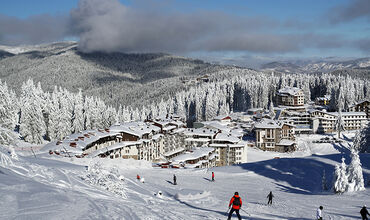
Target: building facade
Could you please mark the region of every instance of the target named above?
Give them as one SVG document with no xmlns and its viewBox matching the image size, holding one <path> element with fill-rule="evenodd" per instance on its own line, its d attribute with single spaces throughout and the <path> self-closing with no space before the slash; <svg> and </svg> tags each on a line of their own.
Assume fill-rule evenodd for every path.
<svg viewBox="0 0 370 220">
<path fill-rule="evenodd" d="M 286 87 L 281 89 L 276 92 L 276 101 L 278 105 L 287 106 L 303 106 L 304 104 L 304 95 L 303 90 L 300 89 L 295 87 Z"/>
</svg>

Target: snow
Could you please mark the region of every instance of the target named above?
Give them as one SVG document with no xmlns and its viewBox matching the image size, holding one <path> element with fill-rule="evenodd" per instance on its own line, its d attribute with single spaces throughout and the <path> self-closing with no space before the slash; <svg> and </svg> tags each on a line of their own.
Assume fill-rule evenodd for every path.
<svg viewBox="0 0 370 220">
<path fill-rule="evenodd" d="M 270 129 L 277 128 L 281 128 L 281 126 L 277 124 L 277 122 L 273 120 L 269 119 L 264 119 L 259 122 L 255 123 L 254 127 L 258 129 L 263 129 L 272 128 Z"/>
<path fill-rule="evenodd" d="M 36 152 L 36 157 L 18 155 L 18 160 L 11 157 L 8 149 L 0 146 L 0 152 L 8 162 L 0 165 L 0 219 L 123 219 L 128 220 L 145 219 L 149 220 L 176 219 L 225 219 L 228 203 L 234 192 L 238 191 L 243 201 L 243 210 L 241 214 L 244 219 L 314 219 L 318 206 L 323 205 L 323 218 L 339 220 L 358 219 L 361 207 L 369 201 L 370 195 L 369 186 L 365 184 L 366 190 L 358 192 L 346 192 L 340 195 L 327 191 L 322 191 L 322 176 L 325 169 L 327 183 L 332 183 L 335 165 L 340 163 L 342 157 L 346 158 L 346 163 L 350 162 L 350 147 L 355 132 L 343 132 L 343 143 L 312 143 L 323 135 L 301 135 L 297 137 L 298 151 L 290 153 L 266 152 L 253 148 L 248 148 L 248 163 L 225 167 L 216 167 L 208 169 L 164 169 L 151 167 L 151 162 L 130 159 L 84 158 L 70 158 L 51 156 L 41 152 Z M 368 179 L 370 175 L 370 154 L 359 154 L 364 177 Z M 266 195 L 271 191 L 274 195 L 273 204 L 268 207 Z M 136 179 L 137 173 L 146 180 L 144 184 Z M 174 173 L 177 177 L 177 185 L 171 184 Z M 215 182 L 210 181 L 211 172 L 215 172 Z"/>
<path fill-rule="evenodd" d="M 194 160 L 202 157 L 207 156 L 212 152 L 214 151 L 214 148 L 207 147 L 203 147 L 201 148 L 197 148 L 193 150 L 191 151 L 193 152 L 185 152 L 185 154 L 182 154 L 173 158 L 172 159 L 173 162 L 184 162 L 190 160 Z"/>
<path fill-rule="evenodd" d="M 278 89 L 278 94 L 283 96 L 284 95 L 288 94 L 289 95 L 293 96 L 297 95 L 298 92 L 302 90 L 296 87 L 285 87 L 283 88 L 279 90 Z"/>
</svg>

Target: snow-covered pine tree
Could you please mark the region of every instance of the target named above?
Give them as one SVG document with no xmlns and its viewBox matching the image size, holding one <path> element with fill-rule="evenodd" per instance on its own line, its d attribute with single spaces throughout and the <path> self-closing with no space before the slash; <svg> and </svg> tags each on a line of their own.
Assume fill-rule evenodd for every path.
<svg viewBox="0 0 370 220">
<path fill-rule="evenodd" d="M 84 130 L 84 126 L 83 105 L 83 99 L 82 92 L 80 89 L 79 91 L 74 97 L 73 109 L 72 114 L 72 132 L 75 133 Z"/>
<path fill-rule="evenodd" d="M 333 189 L 335 193 L 343 193 L 347 191 L 348 185 L 348 177 L 346 172 L 347 168 L 345 163 L 345 159 L 343 158 L 342 157 L 342 162 L 340 166 L 337 164 L 336 164 L 334 176 L 334 184 Z"/>
<path fill-rule="evenodd" d="M 344 120 L 343 120 L 341 108 L 339 108 L 339 110 L 336 122 L 336 129 L 338 133 L 338 139 L 342 138 L 340 137 L 341 131 L 342 131 L 346 130 L 344 128 Z"/>
<path fill-rule="evenodd" d="M 270 100 L 269 113 L 270 118 L 273 119 L 274 119 L 275 116 L 274 107 L 272 100 Z"/>
<path fill-rule="evenodd" d="M 0 145 L 9 145 L 13 143 L 17 138 L 13 131 L 10 130 L 6 128 L 4 128 L 0 126 Z"/>
<path fill-rule="evenodd" d="M 43 116 L 43 107 L 40 105 L 45 102 L 41 96 L 42 92 L 41 87 L 35 87 L 32 80 L 28 80 L 27 82 L 22 85 L 21 92 L 21 102 L 24 104 L 21 106 L 20 129 L 20 133 L 23 137 L 25 141 L 32 143 L 40 144 L 43 143 L 43 137 L 46 133 L 44 117 Z"/>
<path fill-rule="evenodd" d="M 348 175 L 348 179 L 349 183 L 347 192 L 348 191 L 351 192 L 356 191 L 360 191 L 365 190 L 364 184 L 364 180 L 363 176 L 362 167 L 358 153 L 359 152 L 353 149 L 351 151 L 351 162 L 348 167 L 347 171 Z"/>
<path fill-rule="evenodd" d="M 14 92 L 9 89 L 8 88 L 7 84 L 0 81 L 0 127 L 2 127 L 8 129 L 12 131 L 14 130 L 16 125 L 18 122 L 18 114 L 19 110 L 18 101 L 16 96 Z"/>
</svg>

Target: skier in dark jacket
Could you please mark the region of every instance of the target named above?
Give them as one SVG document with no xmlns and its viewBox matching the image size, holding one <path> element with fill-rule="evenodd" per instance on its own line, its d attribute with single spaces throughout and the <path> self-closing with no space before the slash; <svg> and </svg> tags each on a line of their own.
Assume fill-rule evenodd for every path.
<svg viewBox="0 0 370 220">
<path fill-rule="evenodd" d="M 229 205 L 229 209 L 232 204 L 232 207 L 230 211 L 228 216 L 228 220 L 230 220 L 233 213 L 235 211 L 237 215 L 239 220 L 241 220 L 241 215 L 240 217 L 239 211 L 242 206 L 242 200 L 240 196 L 239 198 L 238 192 L 235 192 L 233 197 L 231 199 Z"/>
<path fill-rule="evenodd" d="M 173 180 L 173 184 L 176 185 L 177 185 L 176 179 L 177 179 L 175 174 L 174 173 Z"/>
<path fill-rule="evenodd" d="M 370 217 L 370 215 L 366 207 L 366 205 L 364 205 L 360 212 L 362 219 L 363 220 L 368 220 L 367 215 L 369 215 Z"/>
<path fill-rule="evenodd" d="M 269 200 L 268 199 L 268 204 L 272 204 L 272 198 L 275 196 L 271 193 L 273 192 L 271 190 L 267 197 Z"/>
</svg>

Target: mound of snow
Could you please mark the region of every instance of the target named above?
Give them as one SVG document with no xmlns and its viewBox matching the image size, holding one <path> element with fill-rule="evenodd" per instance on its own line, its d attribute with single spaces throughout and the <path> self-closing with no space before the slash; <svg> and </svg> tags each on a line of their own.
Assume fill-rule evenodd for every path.
<svg viewBox="0 0 370 220">
<path fill-rule="evenodd" d="M 10 156 L 10 152 L 5 148 L 1 146 L 0 147 L 0 166 L 5 167 L 12 166 L 14 165 L 12 160 Z"/>
<path fill-rule="evenodd" d="M 106 190 L 118 195 L 122 197 L 127 198 L 126 191 L 127 193 L 126 185 L 124 181 L 123 182 L 124 179 L 122 175 L 120 175 L 118 170 L 116 167 L 112 167 L 108 169 L 103 167 L 101 163 L 97 162 L 97 163 L 92 164 L 88 169 L 85 175 L 81 176 L 80 177 L 86 182 L 92 185 L 95 185 L 100 187 Z"/>
<path fill-rule="evenodd" d="M 190 194 L 183 194 L 177 193 L 175 196 L 176 199 L 183 201 L 198 200 L 209 197 L 211 194 L 211 192 L 207 191 L 202 191 L 204 192 L 200 192 L 195 194 L 188 193 Z"/>
</svg>

